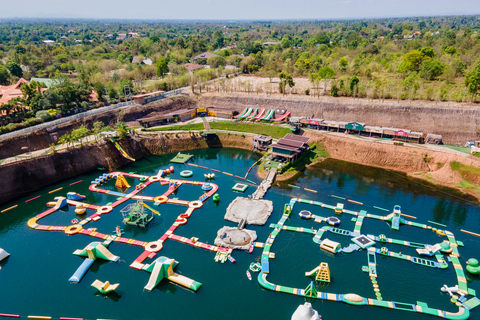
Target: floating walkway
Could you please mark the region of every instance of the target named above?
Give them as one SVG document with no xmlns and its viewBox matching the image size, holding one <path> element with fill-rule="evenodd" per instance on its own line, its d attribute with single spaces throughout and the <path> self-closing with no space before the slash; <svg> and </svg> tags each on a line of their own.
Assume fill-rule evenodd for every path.
<svg viewBox="0 0 480 320">
<path fill-rule="evenodd" d="M 124 193 L 116 191 L 103 189 L 100 186 L 101 182 L 94 181 L 89 187 L 89 191 L 101 193 L 119 198 L 109 205 L 100 206 L 67 199 L 63 197 L 56 197 L 54 202 L 48 202 L 52 207 L 30 219 L 27 224 L 32 229 L 44 231 L 61 231 L 68 235 L 72 235 L 79 234 L 89 236 L 102 240 L 110 242 L 116 242 L 141 247 L 144 251 L 131 265 L 131 267 L 140 270 L 144 267 L 143 261 L 148 258 L 154 258 L 157 252 L 163 248 L 163 244 L 167 239 L 171 239 L 210 251 L 231 253 L 231 249 L 215 246 L 174 235 L 173 233 L 178 227 L 187 223 L 188 219 L 195 210 L 202 207 L 203 203 L 215 194 L 218 190 L 218 185 L 211 183 L 212 189 L 200 196 L 198 200 L 190 201 L 169 198 L 170 195 L 178 188 L 185 184 L 202 186 L 204 182 L 198 181 L 189 181 L 163 178 L 160 176 L 145 176 L 132 173 L 114 172 L 109 175 L 111 176 L 122 175 L 126 177 L 137 179 L 144 181 L 129 193 Z M 130 199 L 145 201 L 149 201 L 160 204 L 165 203 L 184 205 L 188 207 L 185 213 L 180 214 L 175 221 L 165 233 L 158 240 L 149 242 L 112 235 L 99 232 L 94 228 L 86 229 L 86 225 L 101 219 L 102 215 L 110 213 L 116 207 Z M 86 210 L 95 210 L 95 213 L 86 217 L 74 225 L 66 226 L 58 226 L 44 225 L 37 223 L 42 219 L 68 205 L 75 207 L 79 205 L 83 206 Z M 156 197 L 139 195 L 141 192 L 150 185 L 157 182 L 163 185 L 169 185 L 169 188 L 161 195 Z"/>
<path fill-rule="evenodd" d="M 265 178 L 258 187 L 256 191 L 252 194 L 252 199 L 257 200 L 263 199 L 266 193 L 273 183 L 275 179 L 276 175 L 276 169 L 272 168 L 271 168 Z"/>
<path fill-rule="evenodd" d="M 443 256 L 439 252 L 436 256 L 438 262 L 430 260 L 392 252 L 384 249 L 379 249 L 371 247 L 367 249 L 368 261 L 367 271 L 374 290 L 375 299 L 363 297 L 354 293 L 340 294 L 321 292 L 308 287 L 304 289 L 285 286 L 272 283 L 267 280 L 270 270 L 270 253 L 275 240 L 281 231 L 301 232 L 314 235 L 313 240 L 318 244 L 325 231 L 346 236 L 354 236 L 359 234 L 365 219 L 370 218 L 384 220 L 389 219 L 382 216 L 372 215 L 364 211 L 356 212 L 344 209 L 342 205 L 332 206 L 315 201 L 293 198 L 284 207 L 283 213 L 278 223 L 269 225 L 273 230 L 269 235 L 265 243 L 256 242 L 254 247 L 263 248 L 261 258 L 262 270 L 257 279 L 260 285 L 266 289 L 279 292 L 318 299 L 341 302 L 353 305 L 373 306 L 425 314 L 443 318 L 460 320 L 467 319 L 470 314 L 468 306 L 458 303 L 458 312 L 454 313 L 428 307 L 426 303 L 418 301 L 414 304 L 391 301 L 383 301 L 377 281 L 378 280 L 376 254 L 393 257 L 410 261 L 416 264 L 428 267 L 442 268 Z M 354 231 L 325 226 L 317 230 L 300 227 L 292 227 L 285 224 L 297 202 L 315 205 L 349 214 L 356 216 Z M 458 251 L 455 251 L 457 246 L 452 233 L 444 231 L 454 248 L 450 256 L 456 272 L 461 292 L 469 293 L 462 267 L 458 260 Z M 368 235 L 368 238 L 384 243 L 391 243 L 406 246 L 421 247 L 422 244 L 376 236 Z M 405 221 L 405 224 L 433 231 L 438 231 L 430 226 Z M 322 220 L 323 217 L 303 213 L 300 217 L 306 219 Z"/>
</svg>

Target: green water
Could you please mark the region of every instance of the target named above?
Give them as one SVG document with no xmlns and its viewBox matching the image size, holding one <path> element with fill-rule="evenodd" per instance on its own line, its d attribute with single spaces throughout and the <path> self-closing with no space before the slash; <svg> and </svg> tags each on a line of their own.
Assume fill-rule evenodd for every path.
<svg viewBox="0 0 480 320">
<path fill-rule="evenodd" d="M 26 223 L 30 217 L 47 210 L 46 202 L 69 191 L 74 191 L 87 196 L 86 203 L 101 204 L 115 201 L 115 197 L 88 191 L 89 182 L 104 172 L 97 171 L 58 184 L 2 206 L 0 210 L 18 204 L 16 209 L 0 214 L 0 246 L 12 255 L 0 264 L 0 313 L 95 319 L 213 319 L 217 318 L 240 319 L 288 319 L 305 298 L 264 290 L 255 280 L 249 281 L 244 273 L 249 264 L 261 256 L 261 248 L 252 253 L 233 251 L 236 263 L 214 263 L 214 253 L 168 239 L 159 254 L 179 261 L 176 272 L 203 283 L 202 288 L 196 293 L 164 281 L 151 292 L 144 290 L 150 274 L 130 268 L 130 264 L 143 250 L 137 247 L 113 242 L 108 249 L 121 259 L 116 263 L 96 261 L 79 284 L 71 284 L 67 281 L 84 259 L 71 254 L 77 249 L 81 249 L 97 239 L 82 235 L 67 236 L 62 232 L 46 232 L 29 229 Z M 268 225 L 279 221 L 285 204 L 294 196 L 334 205 L 338 202 L 344 203 L 346 209 L 363 210 L 380 215 L 388 214 L 372 207 L 391 209 L 397 204 L 402 206 L 402 212 L 418 217 L 416 222 L 425 223 L 430 220 L 445 224 L 466 246 L 460 249 L 462 266 L 469 257 L 480 258 L 479 238 L 458 232 L 461 228 L 480 233 L 480 208 L 449 192 L 407 179 L 401 174 L 335 161 L 327 161 L 301 174 L 296 180 L 278 184 L 268 191 L 265 198 L 274 202 L 274 211 L 265 226 L 248 226 L 256 231 L 260 242 L 264 242 L 271 231 Z M 310 280 L 303 275 L 321 262 L 329 262 L 332 281 L 323 291 L 334 293 L 356 293 L 368 298 L 374 298 L 374 292 L 367 274 L 360 270 L 367 262 L 366 250 L 348 254 L 330 255 L 320 250 L 309 235 L 282 231 L 271 248 L 277 257 L 270 261 L 269 282 L 305 289 Z M 426 302 L 432 307 L 455 312 L 448 296 L 439 291 L 442 285 L 454 286 L 457 282 L 452 264 L 445 270 L 422 267 L 409 262 L 377 256 L 378 283 L 384 299 L 407 303 Z M 219 185 L 220 203 L 216 204 L 210 199 L 190 217 L 187 224 L 178 228 L 174 233 L 189 238 L 195 236 L 204 242 L 213 243 L 218 228 L 236 225 L 223 219 L 228 204 L 238 195 L 230 189 L 239 179 L 217 173 L 215 183 Z M 326 319 L 434 319 L 426 315 L 366 306 L 356 307 L 337 302 L 315 301 L 312 306 Z M 243 176 L 260 155 L 241 150 L 224 148 L 191 151 L 193 163 Z M 125 237 L 148 241 L 158 239 L 184 210 L 184 206 L 166 204 L 154 208 L 161 212 L 145 230 L 125 225 Z M 432 244 L 445 240 L 431 232 L 404 226 L 394 233 L 385 222 L 366 219 L 361 233 L 384 234 L 393 238 Z M 146 158 L 120 170 L 150 175 L 171 165 L 169 160 L 173 155 Z M 321 216 L 333 216 L 331 211 L 304 204 L 297 204 L 286 225 L 319 229 L 323 225 L 300 219 L 297 212 L 305 209 Z M 120 212 L 127 202 L 87 227 L 97 227 L 99 232 L 110 233 L 123 222 Z M 69 225 L 75 216 L 73 208 L 64 209 L 41 220 L 40 224 Z M 106 298 L 96 293 L 90 285 L 95 279 L 120 284 L 117 293 Z M 181 199 L 195 200 L 203 193 L 198 186 L 181 186 L 176 196 Z M 191 180 L 203 181 L 204 169 L 174 163 L 174 178 L 180 178 L 179 171 L 187 169 L 195 172 Z M 480 277 L 467 274 L 468 286 L 480 292 Z M 167 189 L 156 184 L 146 188 L 145 195 L 159 195 Z M 340 228 L 353 230 L 352 216 L 342 215 Z M 329 233 L 325 236 L 346 246 L 350 239 Z M 362 202 L 364 206 L 333 198 L 331 194 Z M 317 194 L 286 186 L 288 184 L 319 190 Z M 413 254 L 413 249 L 392 247 L 393 251 Z M 248 178 L 260 184 L 254 168 Z M 480 310 L 472 310 L 471 320 L 480 318 Z M 25 200 L 38 195 L 43 197 L 26 204 Z M 243 195 L 251 194 L 255 189 L 252 184 Z M 65 189 L 49 195 L 49 191 L 60 187 Z M 114 190 L 113 181 L 105 187 Z M 84 181 L 73 186 L 68 185 L 79 180 Z"/>
</svg>

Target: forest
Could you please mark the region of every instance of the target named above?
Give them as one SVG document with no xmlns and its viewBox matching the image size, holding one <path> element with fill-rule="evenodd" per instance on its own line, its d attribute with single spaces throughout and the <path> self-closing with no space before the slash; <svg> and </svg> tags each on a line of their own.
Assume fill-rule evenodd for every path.
<svg viewBox="0 0 480 320">
<path fill-rule="evenodd" d="M 47 90 L 41 80 L 22 85 L 23 97 L 14 99 L 0 105 L 0 132 L 6 132 L 68 113 L 81 111 L 124 99 L 125 95 L 197 85 L 202 91 L 202 84 L 211 79 L 227 76 L 213 88 L 219 91 L 231 91 L 235 90 L 310 95 L 324 95 L 379 99 L 439 101 L 474 102 L 480 89 L 480 16 L 466 16 L 422 17 L 361 20 L 277 21 L 191 21 L 43 20 L 5 20 L 0 23 L 0 86 L 15 84 L 19 79 L 48 78 L 52 80 Z M 276 87 L 233 83 L 233 78 L 240 74 L 277 79 Z M 299 90 L 294 86 L 297 78 L 307 78 L 311 87 Z M 204 59 L 195 56 L 206 52 L 214 53 Z M 91 102 L 92 91 L 99 102 Z"/>
</svg>

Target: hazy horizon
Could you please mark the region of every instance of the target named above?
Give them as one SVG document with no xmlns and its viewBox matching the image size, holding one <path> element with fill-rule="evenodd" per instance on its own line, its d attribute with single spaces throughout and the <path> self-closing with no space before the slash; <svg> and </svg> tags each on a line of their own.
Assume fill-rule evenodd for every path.
<svg viewBox="0 0 480 320">
<path fill-rule="evenodd" d="M 145 0 L 140 4 L 131 5 L 132 1 L 120 0 L 87 0 L 79 1 L 57 0 L 24 0 L 22 4 L 22 9 L 18 11 L 18 6 L 10 2 L 4 5 L 0 14 L 0 19 L 65 19 L 162 20 L 215 20 L 219 21 L 240 20 L 327 20 L 354 19 L 399 18 L 430 16 L 476 15 L 480 13 L 480 0 L 460 0 L 455 2 L 444 0 L 427 0 L 423 1 L 403 0 L 343 0 L 337 1 L 313 0 L 299 0 L 294 3 L 286 0 L 250 0 L 243 2 L 228 0 L 207 0 L 203 1 L 187 0 L 178 0 L 169 2 L 154 0 Z"/>
</svg>

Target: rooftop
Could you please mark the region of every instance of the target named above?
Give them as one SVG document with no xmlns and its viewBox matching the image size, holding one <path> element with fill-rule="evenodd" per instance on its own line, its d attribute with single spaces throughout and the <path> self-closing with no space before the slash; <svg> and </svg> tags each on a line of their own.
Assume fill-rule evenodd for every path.
<svg viewBox="0 0 480 320">
<path fill-rule="evenodd" d="M 199 59 L 207 59 L 213 57 L 218 57 L 219 55 L 212 53 L 208 52 L 204 52 L 206 53 L 203 53 L 194 57 L 193 56 L 193 61 L 195 61 Z"/>
</svg>

